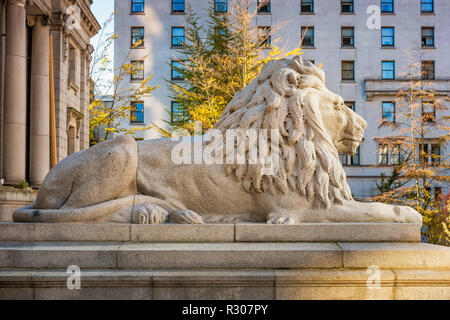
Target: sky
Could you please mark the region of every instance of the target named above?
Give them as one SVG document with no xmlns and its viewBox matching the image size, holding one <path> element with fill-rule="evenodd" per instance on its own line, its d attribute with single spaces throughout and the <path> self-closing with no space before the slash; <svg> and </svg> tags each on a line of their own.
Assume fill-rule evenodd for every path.
<svg viewBox="0 0 450 320">
<path fill-rule="evenodd" d="M 114 0 L 94 0 L 91 9 L 94 15 L 97 19 L 101 26 L 108 19 L 113 12 L 114 10 Z M 98 35 L 91 40 L 91 44 L 95 45 L 97 43 Z M 113 24 L 110 24 L 108 31 L 113 32 L 114 28 Z"/>
<path fill-rule="evenodd" d="M 91 9 L 94 15 L 102 27 L 107 19 L 109 18 L 114 11 L 114 0 L 94 0 Z M 91 43 L 95 48 L 98 43 L 101 31 L 95 37 L 91 39 Z M 108 26 L 107 30 L 105 32 L 106 34 L 114 32 L 114 24 L 112 21 Z M 109 49 L 109 55 L 112 61 L 114 55 L 113 46 Z M 113 76 L 113 73 L 105 73 L 105 77 L 109 78 L 111 80 Z"/>
</svg>

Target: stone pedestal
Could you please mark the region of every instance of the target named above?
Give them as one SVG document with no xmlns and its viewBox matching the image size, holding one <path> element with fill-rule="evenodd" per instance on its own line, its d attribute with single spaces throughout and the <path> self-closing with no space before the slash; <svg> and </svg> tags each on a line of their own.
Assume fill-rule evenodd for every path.
<svg viewBox="0 0 450 320">
<path fill-rule="evenodd" d="M 153 226 L 78 224 L 0 224 L 0 299 L 237 299 L 262 300 L 285 299 L 450 299 L 450 248 L 429 245 L 418 242 L 420 226 L 404 224 L 324 224 L 291 226 L 233 225 L 183 226 L 173 225 Z M 68 290 L 66 269 L 73 264 L 81 268 L 81 290 Z M 379 270 L 373 283 L 371 276 L 374 270 Z M 379 237 L 386 237 L 386 241 L 380 242 Z M 348 232 L 349 227 L 359 232 Z"/>
<path fill-rule="evenodd" d="M 13 188 L 4 187 L 0 187 L 0 222 L 12 222 L 14 218 L 12 218 L 14 211 L 25 206 L 27 206 L 34 202 L 36 198 L 36 193 L 29 191 L 21 190 Z"/>
</svg>

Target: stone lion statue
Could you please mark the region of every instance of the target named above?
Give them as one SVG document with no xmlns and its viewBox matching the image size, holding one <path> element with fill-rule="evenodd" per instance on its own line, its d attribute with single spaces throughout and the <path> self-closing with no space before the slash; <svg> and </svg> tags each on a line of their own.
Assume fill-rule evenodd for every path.
<svg viewBox="0 0 450 320">
<path fill-rule="evenodd" d="M 287 59 L 269 62 L 254 81 L 235 96 L 214 128 L 204 136 L 184 138 L 201 147 L 215 147 L 216 161 L 235 153 L 245 161 L 207 164 L 195 160 L 191 163 L 173 163 L 174 150 L 180 146 L 180 140 L 162 139 L 136 142 L 132 137 L 124 136 L 104 142 L 66 158 L 51 170 L 41 187 L 35 203 L 14 213 L 14 221 L 21 222 L 60 223 L 65 222 L 104 222 L 144 224 L 181 223 L 185 224 L 263 222 L 270 224 L 387 222 L 410 223 L 422 223 L 421 214 L 408 207 L 392 206 L 379 203 L 363 203 L 354 201 L 338 154 L 354 155 L 362 140 L 367 123 L 343 103 L 343 99 L 326 88 L 324 71 L 296 56 L 293 60 Z M 225 148 L 217 133 L 233 131 L 244 134 L 245 145 L 227 143 Z M 244 132 L 269 132 L 270 147 L 258 151 L 258 144 Z M 247 161 L 256 155 L 266 159 L 269 153 L 278 155 L 278 169 L 268 173 L 267 162 Z M 216 137 L 214 144 L 212 131 Z"/>
</svg>

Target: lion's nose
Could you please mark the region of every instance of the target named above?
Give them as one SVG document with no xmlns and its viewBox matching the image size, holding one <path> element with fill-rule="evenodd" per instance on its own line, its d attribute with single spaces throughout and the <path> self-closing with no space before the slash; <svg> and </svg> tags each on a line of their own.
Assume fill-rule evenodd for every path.
<svg viewBox="0 0 450 320">
<path fill-rule="evenodd" d="M 361 127 L 363 132 L 367 129 L 368 125 L 368 124 L 361 116 L 357 115 L 356 114 L 357 120 L 356 119 L 357 123 L 360 127 Z"/>
</svg>

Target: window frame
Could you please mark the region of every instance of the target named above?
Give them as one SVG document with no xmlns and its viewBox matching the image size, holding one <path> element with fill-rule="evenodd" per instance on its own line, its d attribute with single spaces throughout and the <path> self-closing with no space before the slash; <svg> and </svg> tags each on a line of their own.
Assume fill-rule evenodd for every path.
<svg viewBox="0 0 450 320">
<path fill-rule="evenodd" d="M 421 65 L 421 79 L 424 80 L 435 80 L 436 75 L 435 60 L 422 60 Z M 424 69 L 426 69 L 425 66 L 427 63 L 431 63 L 432 68 L 427 70 Z M 432 76 L 430 78 L 428 75 L 432 72 Z M 425 75 L 427 75 L 427 76 L 426 78 Z"/>
<path fill-rule="evenodd" d="M 380 0 L 380 7 L 381 13 L 388 13 L 388 14 L 396 12 L 395 11 L 395 0 Z M 392 11 L 384 11 L 383 8 L 383 4 L 393 5 L 392 6 Z M 388 2 L 389 1 L 391 2 Z"/>
<path fill-rule="evenodd" d="M 315 13 L 315 7 L 314 0 L 300 0 L 300 13 L 303 14 L 311 14 Z M 310 11 L 302 10 L 307 7 L 308 5 L 311 9 Z"/>
<path fill-rule="evenodd" d="M 305 48 L 314 48 L 315 46 L 315 33 L 314 26 L 302 26 L 301 29 L 301 39 L 303 39 L 302 43 L 302 47 Z M 313 44 L 305 46 L 304 42 L 305 38 L 306 40 L 306 35 L 308 32 L 312 32 L 312 37 L 311 35 L 312 43 Z"/>
<path fill-rule="evenodd" d="M 435 28 L 433 27 L 426 27 L 422 26 L 421 29 L 421 38 L 422 48 L 431 48 L 435 47 Z M 432 31 L 431 40 L 432 38 L 432 44 L 430 45 L 426 45 L 427 41 L 424 42 L 424 30 L 426 30 L 427 29 Z M 426 36 L 429 37 L 431 36 Z"/>
<path fill-rule="evenodd" d="M 185 14 L 186 10 L 186 1 L 184 0 L 172 0 L 171 3 L 171 14 L 178 15 Z M 174 10 L 175 6 L 175 4 L 179 4 L 182 3 L 183 5 L 183 9 L 182 11 L 176 10 Z"/>
<path fill-rule="evenodd" d="M 228 0 L 214 0 L 214 12 L 217 13 L 227 13 L 228 11 Z M 216 10 L 218 9 L 218 5 L 225 3 L 225 10 Z"/>
<path fill-rule="evenodd" d="M 436 123 L 436 107 L 433 102 L 427 101 L 422 101 L 421 109 L 422 113 L 422 121 L 427 124 L 430 125 L 432 125 Z M 433 111 L 429 111 L 425 112 L 425 106 L 431 106 L 432 110 Z M 424 118 L 428 115 L 432 113 L 432 117 L 427 117 L 427 119 Z"/>
<path fill-rule="evenodd" d="M 341 47 L 350 48 L 354 48 L 355 46 L 355 27 L 350 26 L 343 26 L 345 27 L 341 27 Z M 351 39 L 352 44 L 344 44 L 344 29 L 348 30 L 352 30 L 352 34 Z M 346 38 L 349 38 L 347 35 Z"/>
<path fill-rule="evenodd" d="M 382 102 L 381 114 L 382 124 L 395 123 L 396 123 L 396 116 L 397 118 L 396 109 L 396 105 L 395 101 L 382 101 Z M 392 105 L 392 113 L 391 111 L 392 117 L 392 121 L 390 120 L 385 120 L 390 118 L 384 116 L 388 113 L 386 112 L 385 111 L 385 104 L 389 104 Z"/>
<path fill-rule="evenodd" d="M 186 35 L 185 27 L 183 26 L 172 26 L 171 29 L 171 48 L 180 48 L 184 47 L 184 43 Z M 183 40 L 183 44 L 180 45 L 174 44 L 174 40 L 175 38 L 179 38 L 182 36 L 174 36 L 174 30 L 177 29 L 182 29 L 183 31 L 183 37 L 182 35 Z"/>
<path fill-rule="evenodd" d="M 381 27 L 381 47 L 384 48 L 391 48 L 395 47 L 395 27 Z M 392 38 L 392 44 L 390 45 L 386 45 L 383 43 L 383 39 L 386 38 Z M 383 35 L 383 30 L 387 30 L 388 29 L 392 29 L 392 36 L 387 36 Z"/>
<path fill-rule="evenodd" d="M 264 49 L 270 49 L 271 47 L 271 39 L 272 27 L 270 26 L 258 26 L 258 39 L 261 43 L 260 42 L 260 47 Z M 265 36 L 262 36 L 262 30 L 268 30 L 268 32 L 265 32 Z"/>
<path fill-rule="evenodd" d="M 396 78 L 396 70 L 395 61 L 393 60 L 382 60 L 381 63 L 381 80 L 395 80 Z M 384 65 L 388 63 L 392 65 L 392 70 L 389 69 L 387 70 L 384 69 Z M 384 74 L 386 72 L 392 72 L 392 78 L 388 77 L 390 78 L 385 77 Z"/>
<path fill-rule="evenodd" d="M 181 121 L 174 121 L 177 119 L 174 119 L 174 113 L 175 115 L 174 109 L 174 105 L 177 104 L 179 105 L 179 103 L 175 101 L 171 101 L 171 115 L 170 113 L 171 119 L 171 123 L 178 123 L 186 121 L 188 119 L 186 119 L 184 114 L 181 115 L 182 117 Z"/>
<path fill-rule="evenodd" d="M 131 0 L 131 6 L 130 10 L 131 14 L 144 14 L 145 12 L 145 0 Z M 136 4 L 138 5 L 142 5 L 142 11 L 135 11 L 134 8 L 135 2 L 140 2 Z"/>
<path fill-rule="evenodd" d="M 178 63 L 182 65 L 184 68 L 184 61 L 182 60 L 171 60 L 171 65 L 170 63 L 171 69 L 171 81 L 177 81 L 181 82 L 185 80 L 183 74 L 181 78 L 178 78 L 174 77 L 174 71 L 175 73 L 178 72 L 179 74 L 179 71 L 175 70 L 174 67 L 174 63 Z"/>
<path fill-rule="evenodd" d="M 145 76 L 145 64 L 144 60 L 131 60 L 132 70 L 133 71 L 130 75 L 131 79 L 131 81 L 140 81 L 144 80 Z M 138 78 L 135 77 L 135 74 L 133 70 L 136 63 L 138 63 L 142 65 L 142 77 Z"/>
<path fill-rule="evenodd" d="M 271 14 L 271 0 L 257 0 L 257 13 L 260 14 Z M 260 10 L 264 7 L 268 7 L 268 11 L 262 11 Z"/>
<path fill-rule="evenodd" d="M 138 48 L 145 48 L 145 27 L 141 26 L 132 26 L 130 30 L 131 34 L 130 44 L 131 48 L 137 49 Z M 142 34 L 142 41 L 140 45 L 139 46 L 135 46 L 135 43 L 133 43 L 134 38 L 133 35 L 133 30 L 137 30 L 135 29 L 140 29 L 143 31 Z"/>
<path fill-rule="evenodd" d="M 355 8 L 354 9 L 355 3 L 354 5 L 354 0 L 341 0 L 341 14 L 354 14 Z M 344 11 L 344 5 L 348 5 L 351 4 L 351 11 Z"/>
<path fill-rule="evenodd" d="M 385 143 L 379 143 L 378 146 L 377 155 L 378 153 L 378 162 L 377 160 L 378 165 L 384 166 L 388 166 L 389 164 L 389 144 Z"/>
<path fill-rule="evenodd" d="M 136 107 L 136 110 L 130 110 L 130 125 L 143 124 L 145 123 L 145 115 L 144 110 L 145 112 L 145 106 L 144 101 L 133 101 L 132 100 L 131 105 L 133 108 L 137 106 L 135 105 L 141 104 L 142 106 L 142 111 L 139 111 Z M 142 121 L 134 120 L 133 119 L 133 112 L 136 113 L 142 113 Z M 137 116 L 136 119 L 138 119 Z"/>
<path fill-rule="evenodd" d="M 420 0 L 420 12 L 422 13 L 429 14 L 434 13 L 434 0 Z M 431 11 L 425 11 L 424 9 L 424 5 L 430 5 L 431 3 Z M 427 3 L 423 3 L 426 1 L 427 1 Z"/>
<path fill-rule="evenodd" d="M 341 80 L 342 82 L 351 81 L 355 81 L 355 60 L 342 60 L 341 63 Z M 352 67 L 352 70 L 348 69 L 344 70 L 344 63 L 351 63 Z M 352 73 L 352 78 L 344 78 L 344 72 L 349 72 L 351 71 Z"/>
</svg>

